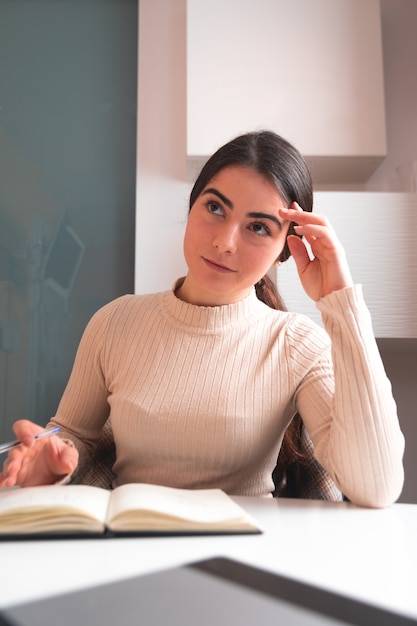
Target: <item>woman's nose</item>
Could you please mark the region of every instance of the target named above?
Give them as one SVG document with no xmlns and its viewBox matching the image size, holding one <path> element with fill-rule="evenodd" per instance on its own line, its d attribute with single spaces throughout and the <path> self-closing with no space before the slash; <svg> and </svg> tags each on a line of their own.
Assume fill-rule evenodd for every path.
<svg viewBox="0 0 417 626">
<path fill-rule="evenodd" d="M 238 229 L 234 226 L 229 224 L 227 225 L 223 225 L 217 232 L 215 236 L 213 241 L 213 245 L 221 252 L 233 253 L 236 251 L 238 239 Z"/>
</svg>

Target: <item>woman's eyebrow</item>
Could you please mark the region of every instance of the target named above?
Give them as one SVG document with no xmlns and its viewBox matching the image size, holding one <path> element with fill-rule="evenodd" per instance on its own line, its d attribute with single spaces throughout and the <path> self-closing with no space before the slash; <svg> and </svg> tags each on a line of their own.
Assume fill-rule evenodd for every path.
<svg viewBox="0 0 417 626">
<path fill-rule="evenodd" d="M 249 217 L 257 219 L 269 219 L 273 221 L 275 223 L 281 228 L 282 228 L 282 223 L 275 215 L 261 212 L 251 212 L 246 215 Z"/>
<path fill-rule="evenodd" d="M 233 209 L 233 205 L 232 201 L 222 194 L 221 192 L 214 188 L 208 188 L 203 191 L 201 195 L 211 194 L 215 195 L 227 206 L 232 209 Z"/>
</svg>

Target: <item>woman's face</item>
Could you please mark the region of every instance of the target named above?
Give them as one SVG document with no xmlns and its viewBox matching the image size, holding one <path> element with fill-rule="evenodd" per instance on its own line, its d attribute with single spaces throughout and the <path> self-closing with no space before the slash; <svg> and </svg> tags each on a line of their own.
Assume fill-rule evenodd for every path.
<svg viewBox="0 0 417 626">
<path fill-rule="evenodd" d="M 228 304 L 242 300 L 259 280 L 263 277 L 278 258 L 285 244 L 290 222 L 280 219 L 279 208 L 286 206 L 273 183 L 249 167 L 239 166 L 228 166 L 216 174 L 209 182 L 191 208 L 184 240 L 184 253 L 189 272 L 177 293 L 180 298 L 190 303 L 208 306 Z"/>
</svg>

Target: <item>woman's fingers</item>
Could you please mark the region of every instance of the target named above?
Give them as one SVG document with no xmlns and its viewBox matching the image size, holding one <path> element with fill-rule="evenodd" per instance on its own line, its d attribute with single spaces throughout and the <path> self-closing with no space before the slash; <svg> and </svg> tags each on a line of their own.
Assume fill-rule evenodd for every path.
<svg viewBox="0 0 417 626">
<path fill-rule="evenodd" d="M 294 235 L 290 235 L 287 239 L 288 246 L 296 264 L 299 275 L 302 275 L 308 267 L 310 263 L 310 258 L 306 247 L 303 241 L 298 237 Z"/>
<path fill-rule="evenodd" d="M 0 476 L 0 487 L 14 487 L 18 482 L 18 477 L 21 472 L 25 462 L 25 457 L 28 449 L 22 446 L 9 452 L 8 456 L 3 465 L 3 471 Z"/>
<path fill-rule="evenodd" d="M 72 473 L 78 465 L 78 452 L 74 446 L 54 434 L 46 439 L 34 440 L 35 435 L 43 431 L 43 428 L 27 420 L 20 420 L 15 423 L 13 428 L 17 438 L 21 441 L 22 445 L 10 451 L 8 456 L 3 466 L 3 471 L 0 475 L 0 487 L 12 487 L 16 485 L 27 486 L 41 484 L 49 484 L 55 482 L 61 477 Z"/>
<path fill-rule="evenodd" d="M 75 469 L 78 463 L 78 451 L 74 446 L 56 436 L 52 436 L 46 444 L 49 444 L 46 450 L 48 456 L 47 459 L 49 470 L 55 477 L 72 473 Z"/>
<path fill-rule="evenodd" d="M 306 293 L 315 301 L 333 292 L 353 284 L 343 247 L 330 223 L 325 216 L 302 211 L 297 203 L 293 203 L 290 208 L 281 209 L 280 214 L 282 218 L 295 224 L 294 230 L 299 235 L 303 237 L 310 246 L 313 258 L 310 258 L 304 242 L 299 237 L 289 236 L 287 242 L 296 263 L 299 276 Z"/>
<path fill-rule="evenodd" d="M 303 211 L 296 202 L 288 209 L 281 210 L 288 220 L 295 223 L 295 230 L 298 235 L 305 237 L 307 241 L 311 244 L 319 240 L 325 247 L 330 248 L 341 249 L 342 247 L 332 226 L 326 217 L 322 215 Z"/>
</svg>

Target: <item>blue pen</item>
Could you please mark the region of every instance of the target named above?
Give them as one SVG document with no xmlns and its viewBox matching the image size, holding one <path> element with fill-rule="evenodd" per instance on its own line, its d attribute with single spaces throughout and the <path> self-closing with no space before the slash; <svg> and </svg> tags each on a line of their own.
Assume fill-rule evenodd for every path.
<svg viewBox="0 0 417 626">
<path fill-rule="evenodd" d="M 43 431 L 35 435 L 34 439 L 37 440 L 45 438 L 55 434 L 60 431 L 60 426 L 54 426 Z M 19 440 L 15 440 L 7 443 L 0 444 L 0 454 L 5 453 L 16 447 L 20 446 L 21 442 Z"/>
</svg>

